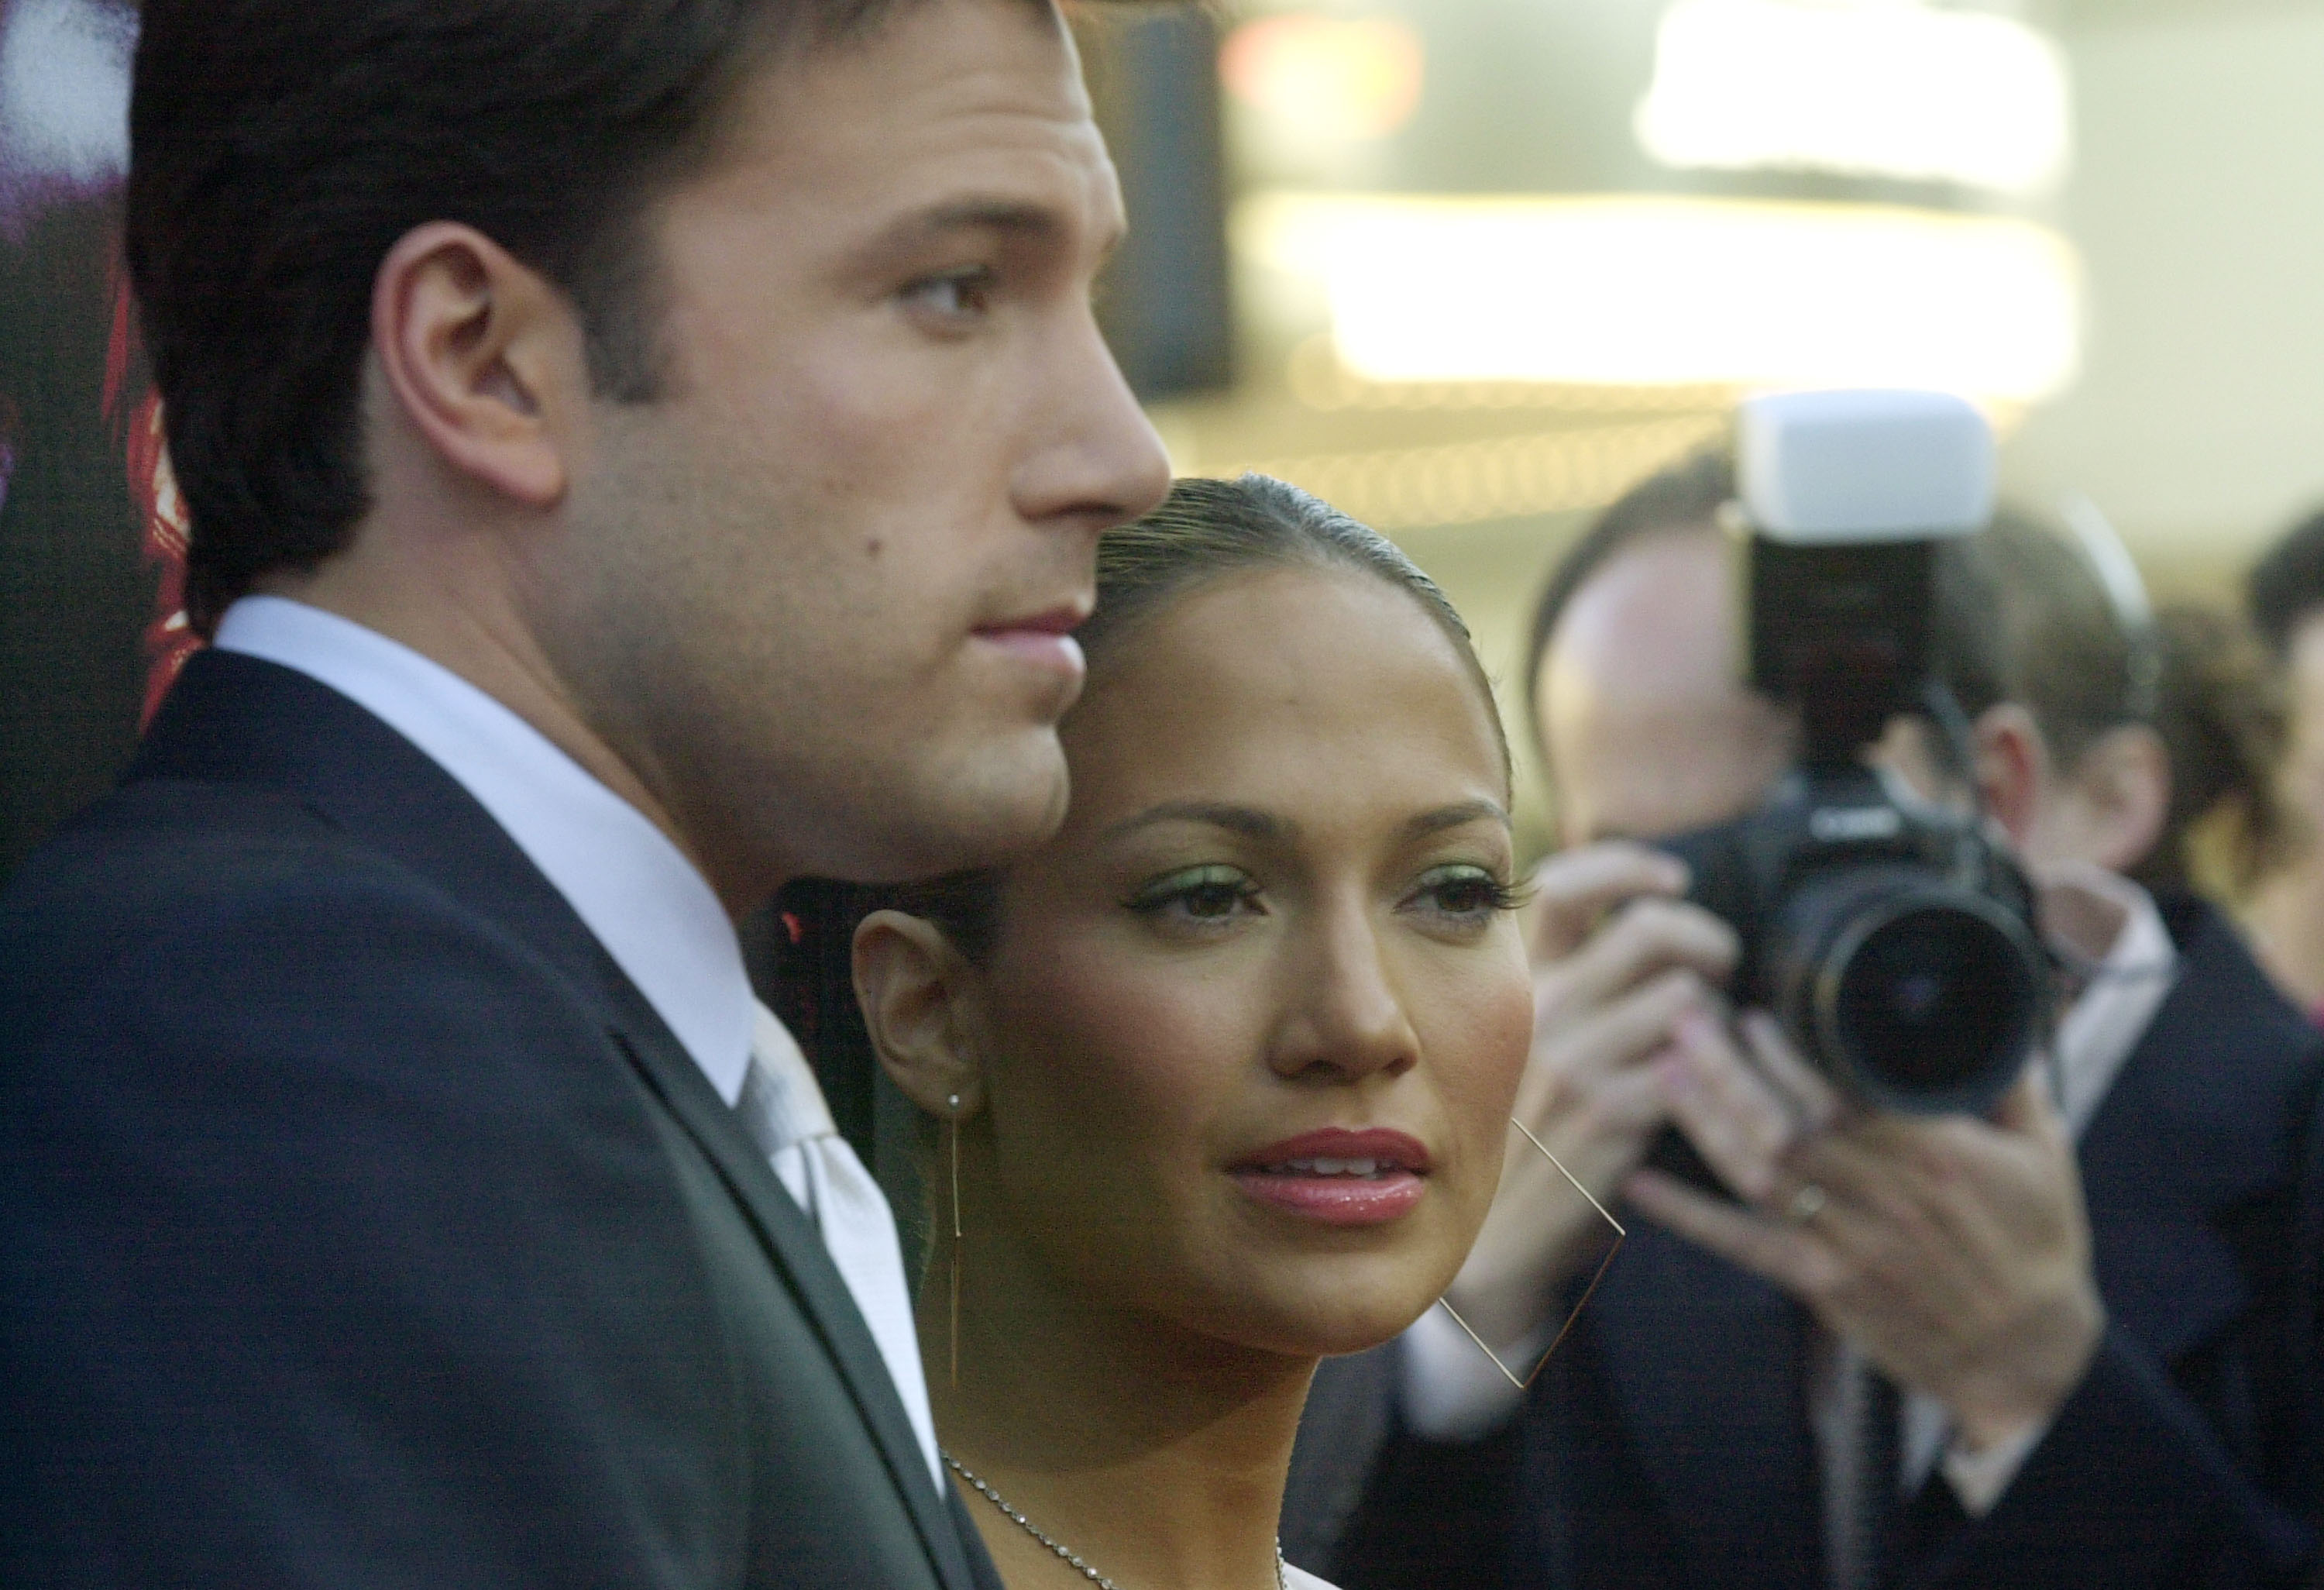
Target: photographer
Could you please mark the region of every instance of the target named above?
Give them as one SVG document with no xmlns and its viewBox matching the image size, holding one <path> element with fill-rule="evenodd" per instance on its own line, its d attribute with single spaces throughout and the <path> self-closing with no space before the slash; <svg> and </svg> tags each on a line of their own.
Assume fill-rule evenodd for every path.
<svg viewBox="0 0 2324 1590">
<path fill-rule="evenodd" d="M 1906 1115 L 1858 1108 L 1813 1072 L 1764 1013 L 1729 1021 L 1724 994 L 1739 947 L 1728 924 L 1685 901 L 1685 869 L 1641 844 L 1753 809 L 1795 757 L 1797 724 L 1735 681 L 1736 622 L 1717 513 L 1736 492 L 1724 459 L 1702 458 L 1648 482 L 1607 513 L 1552 578 L 1533 632 L 1534 716 L 1569 848 L 1543 867 L 1534 912 L 1537 1040 L 1518 1117 L 1599 1197 L 1627 1198 L 1631 1237 L 1554 1360 L 1523 1398 L 1440 1311 L 1387 1351 L 1328 1367 L 1312 1400 L 1285 1536 L 1347 1585 L 1545 1584 L 1561 1586 L 2256 1585 L 2292 1578 L 2312 1553 L 2312 1217 L 2296 1190 L 2317 1097 L 2319 1041 L 2271 989 L 2224 920 L 2189 896 L 2153 897 L 2126 878 L 2162 842 L 2172 803 L 2167 752 L 2152 727 L 2154 657 L 2080 551 L 2014 518 L 1939 556 L 1935 666 L 1972 721 L 1973 770 L 1914 720 L 1894 725 L 1877 758 L 1930 800 L 1966 805 L 1969 776 L 2034 880 L 2062 971 L 2054 1076 L 2031 1067 L 1987 1114 Z M 1449 1299 L 1521 1375 L 1537 1360 L 1603 1253 L 1604 1225 L 1554 1169 L 1519 1146 L 1488 1229 Z M 1673 1123 L 1740 1201 L 1717 1199 L 1643 1163 Z"/>
</svg>

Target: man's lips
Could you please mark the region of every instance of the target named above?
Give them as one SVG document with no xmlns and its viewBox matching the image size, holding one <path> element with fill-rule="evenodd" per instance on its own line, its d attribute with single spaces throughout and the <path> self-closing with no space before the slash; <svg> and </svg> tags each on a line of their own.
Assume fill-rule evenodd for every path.
<svg viewBox="0 0 2324 1590">
<path fill-rule="evenodd" d="M 1086 605 L 1072 604 L 978 626 L 973 633 L 976 638 L 1031 663 L 1079 679 L 1086 670 L 1081 647 L 1071 633 L 1089 615 Z"/>
<path fill-rule="evenodd" d="M 1245 1196 L 1277 1210 L 1326 1225 L 1348 1226 L 1384 1224 L 1407 1214 L 1424 1194 L 1432 1161 L 1424 1145 L 1407 1134 L 1391 1130 L 1329 1128 L 1305 1133 L 1245 1154 L 1228 1169 Z"/>
</svg>

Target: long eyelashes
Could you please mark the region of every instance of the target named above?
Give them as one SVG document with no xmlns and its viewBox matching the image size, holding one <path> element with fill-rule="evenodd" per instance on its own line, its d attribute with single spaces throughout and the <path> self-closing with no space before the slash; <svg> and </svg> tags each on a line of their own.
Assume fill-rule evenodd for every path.
<svg viewBox="0 0 2324 1590">
<path fill-rule="evenodd" d="M 1224 864 L 1207 864 L 1179 869 L 1149 881 L 1120 902 L 1124 908 L 1148 919 L 1173 918 L 1188 924 L 1217 925 L 1245 914 L 1263 914 L 1261 884 L 1243 869 Z M 1455 923 L 1479 923 L 1523 906 L 1528 892 L 1479 864 L 1455 864 L 1439 865 L 1423 874 L 1406 900 L 1406 909 L 1416 907 Z"/>
<path fill-rule="evenodd" d="M 1257 882 L 1240 869 L 1221 864 L 1210 864 L 1177 870 L 1148 883 L 1122 902 L 1126 908 L 1143 916 L 1157 917 L 1170 911 L 1197 922 L 1222 921 L 1255 901 L 1260 889 Z"/>
<path fill-rule="evenodd" d="M 1471 864 L 1448 864 L 1424 874 L 1413 899 L 1434 901 L 1435 909 L 1446 916 L 1459 920 L 1480 921 L 1523 906 L 1527 896 L 1526 890 L 1507 881 L 1489 869 Z"/>
</svg>

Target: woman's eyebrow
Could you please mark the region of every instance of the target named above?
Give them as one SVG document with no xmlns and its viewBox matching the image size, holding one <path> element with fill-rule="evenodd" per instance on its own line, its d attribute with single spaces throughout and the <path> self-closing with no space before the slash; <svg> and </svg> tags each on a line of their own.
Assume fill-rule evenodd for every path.
<svg viewBox="0 0 2324 1590">
<path fill-rule="evenodd" d="M 1478 821 L 1490 821 L 1506 827 L 1511 824 L 1508 813 L 1498 803 L 1483 798 L 1440 808 L 1416 815 L 1405 824 L 1406 837 L 1419 838 Z"/>
<path fill-rule="evenodd" d="M 1172 801 L 1156 805 L 1107 827 L 1100 837 L 1111 841 L 1144 827 L 1168 821 L 1191 821 L 1216 827 L 1255 839 L 1277 839 L 1294 831 L 1296 826 L 1273 814 L 1259 809 L 1224 802 Z"/>
</svg>

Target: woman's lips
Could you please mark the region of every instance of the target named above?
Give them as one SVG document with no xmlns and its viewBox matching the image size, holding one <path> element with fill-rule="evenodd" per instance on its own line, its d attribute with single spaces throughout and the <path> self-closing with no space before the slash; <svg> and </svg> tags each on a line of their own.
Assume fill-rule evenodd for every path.
<svg viewBox="0 0 2324 1590">
<path fill-rule="evenodd" d="M 1368 1177 L 1310 1175 L 1240 1169 L 1233 1173 L 1238 1185 L 1252 1199 L 1277 1209 L 1325 1225 L 1349 1226 L 1380 1225 L 1400 1218 L 1416 1205 L 1425 1189 L 1425 1178 L 1408 1171 L 1382 1171 Z"/>
<path fill-rule="evenodd" d="M 1406 1133 L 1377 1129 L 1357 1131 L 1335 1128 L 1304 1134 L 1245 1155 L 1229 1169 L 1239 1187 L 1256 1202 L 1321 1224 L 1347 1226 L 1379 1225 L 1397 1219 L 1410 1211 L 1424 1195 L 1431 1160 L 1423 1144 Z"/>
</svg>

